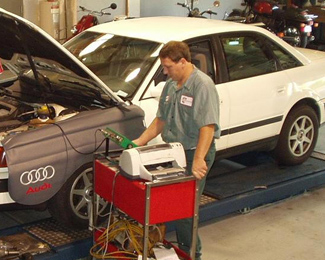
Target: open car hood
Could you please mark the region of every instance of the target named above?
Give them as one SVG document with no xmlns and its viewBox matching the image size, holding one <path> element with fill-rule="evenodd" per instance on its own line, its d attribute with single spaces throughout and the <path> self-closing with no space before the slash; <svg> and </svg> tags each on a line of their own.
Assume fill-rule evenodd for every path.
<svg viewBox="0 0 325 260">
<path fill-rule="evenodd" d="M 109 127 L 132 139 L 137 138 L 144 130 L 144 112 L 137 105 L 127 105 L 117 96 L 88 68 L 65 48 L 36 26 L 24 19 L 0 9 L 0 60 L 2 65 L 0 69 L 0 140 L 5 152 L 8 171 L 8 190 L 11 197 L 17 203 L 29 205 L 34 205 L 47 201 L 58 192 L 70 176 L 86 164 L 93 162 L 93 152 L 105 152 L 106 146 L 105 138 L 100 130 Z M 51 169 L 52 173 L 48 178 L 40 179 L 38 173 L 43 170 Z M 37 181 L 23 181 L 24 176 L 28 176 L 37 175 Z M 111 142 L 109 147 L 111 151 L 120 149 L 116 144 Z"/>
<path fill-rule="evenodd" d="M 11 73 L 0 73 L 0 83 L 13 78 L 15 73 L 19 74 L 23 68 L 25 69 L 30 67 L 35 75 L 35 71 L 49 69 L 52 71 L 80 77 L 96 82 L 96 87 L 100 88 L 100 91 L 106 94 L 115 101 L 119 103 L 123 101 L 112 91 L 93 73 L 81 62 L 53 38 L 37 26 L 26 20 L 5 10 L 0 8 L 0 62 L 2 59 L 2 64 L 9 62 L 9 69 Z"/>
</svg>

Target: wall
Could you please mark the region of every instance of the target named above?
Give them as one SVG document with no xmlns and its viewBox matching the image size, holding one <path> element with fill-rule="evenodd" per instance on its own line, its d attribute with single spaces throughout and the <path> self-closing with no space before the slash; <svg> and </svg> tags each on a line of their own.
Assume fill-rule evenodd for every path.
<svg viewBox="0 0 325 260">
<path fill-rule="evenodd" d="M 142 16 L 142 17 L 167 15 L 168 16 L 187 16 L 188 10 L 178 5 L 177 6 L 177 2 L 184 3 L 185 0 L 118 0 L 78 0 L 78 6 L 80 5 L 85 7 L 89 9 L 94 8 L 98 10 L 105 7 L 110 5 L 114 1 L 117 5 L 117 10 L 110 10 L 113 16 L 104 17 L 100 17 L 98 21 L 103 22 L 108 21 L 114 19 L 114 16 L 126 15 L 126 1 L 129 5 L 129 16 L 133 17 L 137 17 Z M 230 13 L 234 7 L 235 8 L 243 9 L 242 5 L 241 7 L 242 0 L 219 0 L 220 6 L 215 8 L 213 5 L 214 0 L 199 0 L 195 2 L 194 7 L 198 7 L 202 11 L 209 9 L 219 14 L 211 17 L 214 19 L 223 19 L 225 12 Z M 78 18 L 80 19 L 84 13 L 78 11 Z M 190 0 L 187 0 L 188 1 L 190 4 Z"/>
<path fill-rule="evenodd" d="M 170 16 L 187 16 L 188 12 L 187 9 L 177 5 L 177 2 L 184 3 L 185 0 L 166 0 L 162 1 L 156 0 L 141 0 L 140 8 L 141 12 L 140 13 L 142 17 L 155 16 L 163 15 Z M 214 15 L 210 18 L 217 19 L 223 19 L 225 12 L 230 13 L 233 8 L 245 9 L 240 5 L 242 2 L 242 0 L 219 0 L 220 6 L 215 8 L 213 5 L 214 0 L 199 0 L 195 2 L 194 7 L 198 7 L 201 12 L 205 10 L 210 9 L 218 14 Z M 188 0 L 189 4 L 192 1 Z"/>
<path fill-rule="evenodd" d="M 22 16 L 23 4 L 23 0 L 0 0 L 0 7 L 6 9 L 8 11 L 16 14 Z"/>
<path fill-rule="evenodd" d="M 107 12 L 112 14 L 110 15 L 99 16 L 98 19 L 100 23 L 107 22 L 112 20 L 117 16 L 125 15 L 126 9 L 126 0 L 78 0 L 78 7 L 81 6 L 85 7 L 87 9 L 98 11 L 111 5 L 111 3 L 115 3 L 118 7 L 114 10 L 110 9 L 104 10 Z M 81 12 L 79 8 L 78 9 L 78 17 L 79 19 L 84 15 L 88 13 L 86 12 Z"/>
</svg>

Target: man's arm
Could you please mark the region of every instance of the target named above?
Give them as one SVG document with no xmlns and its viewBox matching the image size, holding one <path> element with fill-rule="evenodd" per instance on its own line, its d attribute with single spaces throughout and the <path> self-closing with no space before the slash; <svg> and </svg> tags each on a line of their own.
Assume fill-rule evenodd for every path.
<svg viewBox="0 0 325 260">
<path fill-rule="evenodd" d="M 197 145 L 193 161 L 192 168 L 192 173 L 196 178 L 200 180 L 201 179 L 206 175 L 208 169 L 205 160 L 204 160 L 207 153 L 210 148 L 212 141 L 214 137 L 215 126 L 216 125 L 212 124 L 211 125 L 207 125 L 200 128 L 198 144 Z"/>
<path fill-rule="evenodd" d="M 156 117 L 150 125 L 142 134 L 140 137 L 132 141 L 139 146 L 141 146 L 145 145 L 151 140 L 157 136 L 161 133 L 165 124 L 165 121 L 161 120 L 160 118 Z"/>
</svg>

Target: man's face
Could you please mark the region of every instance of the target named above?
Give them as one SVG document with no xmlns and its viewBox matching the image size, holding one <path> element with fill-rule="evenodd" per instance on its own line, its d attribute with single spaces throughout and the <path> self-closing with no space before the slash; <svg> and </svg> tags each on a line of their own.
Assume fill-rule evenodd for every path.
<svg viewBox="0 0 325 260">
<path fill-rule="evenodd" d="M 167 57 L 168 58 L 162 58 L 160 59 L 164 70 L 164 74 L 166 74 L 175 81 L 180 81 L 178 80 L 182 79 L 184 72 L 184 63 L 185 59 L 182 58 L 180 61 L 176 62 L 172 61 L 171 59 Z"/>
</svg>

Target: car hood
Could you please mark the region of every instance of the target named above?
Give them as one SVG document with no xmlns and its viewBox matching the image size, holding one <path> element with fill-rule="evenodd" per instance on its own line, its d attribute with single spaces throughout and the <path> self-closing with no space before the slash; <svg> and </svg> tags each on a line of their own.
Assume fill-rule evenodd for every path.
<svg viewBox="0 0 325 260">
<path fill-rule="evenodd" d="M 30 67 L 35 75 L 35 71 L 45 69 L 49 69 L 56 72 L 69 74 L 96 82 L 96 87 L 106 94 L 111 98 L 117 102 L 124 102 L 93 73 L 81 62 L 53 38 L 37 26 L 22 18 L 0 8 L 0 60 L 3 64 L 6 61 L 11 61 L 11 74 L 7 73 L 0 73 L 0 82 L 8 80 L 12 77 L 13 72 L 18 74 L 22 68 Z"/>
</svg>

